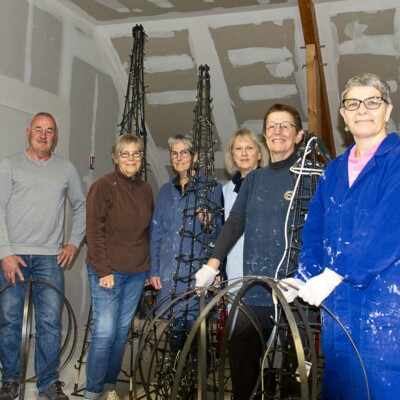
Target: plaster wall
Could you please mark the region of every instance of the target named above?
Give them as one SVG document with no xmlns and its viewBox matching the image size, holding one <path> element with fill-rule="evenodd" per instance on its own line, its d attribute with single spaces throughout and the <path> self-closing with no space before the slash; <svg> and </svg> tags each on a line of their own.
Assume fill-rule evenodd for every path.
<svg viewBox="0 0 400 400">
<path fill-rule="evenodd" d="M 94 180 L 113 169 L 110 151 L 116 135 L 122 101 L 116 83 L 113 79 L 114 73 L 107 60 L 107 55 L 97 41 L 96 34 L 91 26 L 68 11 L 59 7 L 53 7 L 54 1 L 40 1 L 8 0 L 0 2 L 0 158 L 26 148 L 26 129 L 32 116 L 41 111 L 47 111 L 54 115 L 59 127 L 59 139 L 56 152 L 65 158 L 71 160 L 80 174 L 85 193 Z M 71 269 L 66 272 L 66 295 L 73 308 L 80 327 L 86 322 L 89 300 L 85 262 L 86 250 L 84 246 Z M 91 155 L 96 157 L 95 170 L 89 169 L 89 159 Z M 70 228 L 69 208 L 67 208 L 68 220 L 66 231 L 66 237 Z"/>
</svg>

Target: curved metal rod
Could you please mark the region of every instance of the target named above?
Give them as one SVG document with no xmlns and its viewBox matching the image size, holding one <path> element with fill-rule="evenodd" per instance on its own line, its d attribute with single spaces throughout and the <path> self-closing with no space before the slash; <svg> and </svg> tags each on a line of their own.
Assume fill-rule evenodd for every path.
<svg viewBox="0 0 400 400">
<path fill-rule="evenodd" d="M 332 311 L 322 304 L 319 306 L 324 309 L 339 325 L 342 329 L 348 338 L 351 344 L 355 351 L 360 363 L 363 373 L 365 381 L 367 394 L 367 399 L 370 400 L 370 395 L 369 384 L 365 367 L 360 353 L 350 334 L 345 327 L 340 321 L 337 316 L 334 315 Z"/>
<path fill-rule="evenodd" d="M 144 373 L 140 363 L 143 351 L 146 345 L 146 338 L 155 331 L 157 324 L 160 320 L 165 320 L 164 316 L 166 312 L 171 310 L 176 304 L 180 305 L 168 319 L 170 321 L 180 314 L 182 310 L 186 308 L 189 303 L 196 301 L 195 297 L 192 295 L 196 293 L 194 289 L 176 296 L 171 302 L 170 296 L 165 296 L 156 307 L 153 313 L 149 314 L 146 320 L 150 320 L 149 324 L 142 329 L 139 341 L 135 362 L 135 366 L 138 366 L 145 391 L 150 400 L 150 389 L 146 386 L 145 382 L 151 382 L 150 376 L 152 372 L 153 363 L 158 361 L 156 357 L 159 350 L 159 345 L 162 340 L 164 333 L 169 329 L 169 324 L 165 324 L 165 327 L 160 331 L 159 329 L 155 340 L 155 344 L 150 355 L 150 368 L 148 368 L 147 380 L 143 375 Z M 136 375 L 133 378 L 133 386 L 135 389 L 135 396 L 136 394 Z"/>
<path fill-rule="evenodd" d="M 255 328 L 262 343 L 263 353 L 265 352 L 266 348 L 261 328 L 259 322 L 251 311 L 246 305 L 244 309 L 240 303 L 245 295 L 250 289 L 259 284 L 252 278 L 247 277 L 240 280 L 242 284 L 233 301 L 229 315 L 226 323 L 226 327 L 222 343 L 220 362 L 222 366 L 225 366 L 229 337 L 233 329 L 234 324 L 236 320 L 237 310 L 240 308 L 245 314 Z M 259 376 L 252 391 L 251 400 L 260 383 L 261 377 Z M 220 368 L 218 378 L 219 382 L 223 382 L 224 374 L 224 369 Z M 224 389 L 220 386 L 218 391 L 220 399 L 224 399 Z M 229 285 L 227 289 L 229 289 L 238 284 L 236 281 L 234 285 Z"/>
<path fill-rule="evenodd" d="M 25 295 L 22 321 L 21 332 L 20 359 L 20 373 L 19 377 L 20 385 L 20 392 L 19 394 L 20 400 L 24 400 L 25 394 L 25 386 L 27 369 L 29 354 L 30 346 L 30 342 L 32 322 L 32 284 L 31 280 L 28 280 Z"/>
<path fill-rule="evenodd" d="M 193 289 L 178 296 L 171 301 L 167 302 L 164 300 L 169 300 L 170 296 L 161 300 L 160 309 L 155 311 L 156 316 L 142 332 L 145 338 L 141 337 L 137 354 L 138 358 L 136 361 L 140 360 L 142 352 L 146 343 L 146 339 L 151 333 L 156 323 L 162 318 L 164 311 L 173 309 L 178 303 L 179 306 L 172 315 L 170 315 L 169 321 L 173 320 L 176 316 L 180 315 L 182 310 L 187 311 L 187 303 L 188 305 L 191 301 L 196 308 L 192 310 L 198 314 L 198 306 L 197 291 Z M 160 347 L 159 344 L 162 340 L 164 335 L 171 325 L 166 323 L 162 330 L 159 330 L 155 336 L 155 345 L 151 347 L 153 350 L 150 355 L 150 366 L 147 364 L 148 377 L 144 381 L 151 382 L 150 376 L 152 372 L 154 362 L 160 362 L 157 358 L 157 353 Z M 146 388 L 148 398 L 150 398 L 150 390 Z M 172 364 L 175 372 L 176 362 Z M 143 368 L 139 365 L 139 371 Z M 179 356 L 179 360 L 183 359 Z M 167 343 L 165 345 L 166 348 Z M 142 372 L 141 375 L 143 377 Z"/>
<path fill-rule="evenodd" d="M 46 372 L 65 352 L 71 337 L 71 334 L 73 334 L 72 344 L 69 352 L 63 364 L 58 369 L 58 371 L 62 371 L 71 359 L 76 346 L 77 338 L 77 326 L 76 319 L 71 306 L 64 294 L 59 289 L 47 282 L 39 280 L 29 279 L 28 280 L 18 282 L 17 285 L 26 284 L 27 288 L 25 296 L 24 305 L 22 324 L 21 351 L 20 360 L 24 362 L 20 366 L 20 371 L 26 373 L 27 367 L 29 347 L 31 328 L 31 321 L 29 322 L 32 316 L 32 299 L 31 288 L 32 284 L 43 284 L 54 290 L 62 298 L 67 310 L 68 317 L 67 324 L 67 331 L 64 342 L 56 356 L 46 368 L 31 377 L 26 378 L 25 375 L 21 376 L 19 380 L 21 384 L 34 379 Z M 10 285 L 0 291 L 0 297 L 7 290 L 14 286 Z M 3 371 L 0 366 L 0 370 L 3 374 Z"/>
<path fill-rule="evenodd" d="M 224 381 L 224 372 L 227 350 L 227 345 L 230 333 L 235 320 L 236 309 L 240 307 L 252 323 L 256 330 L 263 344 L 264 352 L 268 353 L 269 349 L 265 350 L 266 348 L 260 326 L 250 309 L 244 309 L 239 303 L 247 292 L 256 285 L 261 286 L 267 289 L 272 285 L 276 285 L 272 278 L 268 278 L 251 276 L 247 276 L 247 277 L 236 279 L 224 289 L 217 294 L 209 304 L 207 310 L 204 310 L 203 314 L 199 316 L 199 320 L 204 317 L 204 313 L 207 314 L 208 310 L 212 308 L 214 304 L 218 303 L 221 298 L 226 295 L 233 296 L 230 290 L 241 284 L 243 285 L 236 294 L 234 298 L 228 318 L 225 327 L 225 331 L 222 342 L 218 379 L 219 383 Z M 250 399 L 254 398 L 255 392 L 260 384 L 261 376 L 259 376 Z M 224 400 L 224 389 L 221 385 L 218 390 L 219 398 Z M 299 347 L 299 351 L 303 354 L 303 348 L 301 340 L 295 340 L 295 344 Z M 305 366 L 301 364 L 301 358 L 299 361 L 299 369 L 306 374 Z M 290 315 L 292 323 L 297 327 L 296 319 Z M 271 345 L 275 338 L 275 337 L 274 337 L 268 341 Z M 287 305 L 286 312 L 291 309 L 289 305 Z M 302 390 L 306 390 L 306 399 L 308 399 L 307 388 Z M 193 328 L 191 333 L 196 330 L 196 324 Z M 176 381 L 179 382 L 179 373 Z M 182 359 L 186 355 L 182 353 Z M 286 302 L 285 298 L 282 300 Z M 197 334 L 195 331 L 193 335 Z"/>
<path fill-rule="evenodd" d="M 310 352 L 311 358 L 312 363 L 310 372 L 311 374 L 311 380 L 312 384 L 311 391 L 311 399 L 317 399 L 318 394 L 317 390 L 318 390 L 317 384 L 318 380 L 318 375 L 317 366 L 318 362 L 315 350 Z M 304 325 L 304 327 L 308 341 L 308 343 L 313 344 L 313 339 L 311 329 L 308 319 L 305 313 L 303 308 L 300 303 L 296 298 L 293 303 Z"/>
<path fill-rule="evenodd" d="M 338 317 L 334 315 L 332 311 L 323 304 L 322 305 L 321 303 L 320 308 L 324 309 L 338 324 L 341 328 L 349 340 L 356 354 L 363 372 L 366 387 L 367 397 L 368 400 L 370 399 L 370 395 L 369 384 L 367 375 L 365 367 L 360 353 L 354 341 L 344 325 L 341 322 Z M 280 287 L 278 285 L 277 289 L 278 289 L 281 296 L 284 296 L 281 291 Z M 293 287 L 297 289 L 295 286 L 291 286 Z"/>
<path fill-rule="evenodd" d="M 91 332 L 92 318 L 93 311 L 92 310 L 92 303 L 91 303 L 89 308 L 87 322 L 85 326 L 85 331 L 80 354 L 76 364 L 74 366 L 77 371 L 77 376 L 74 385 L 74 390 L 71 395 L 78 393 L 79 384 L 82 365 L 84 361 L 84 357 L 88 350 L 88 342 L 89 336 Z"/>
<path fill-rule="evenodd" d="M 277 283 L 272 278 L 256 277 L 257 281 L 254 281 L 254 277 L 247 277 L 240 281 L 244 282 L 252 278 L 253 282 L 240 289 L 239 293 L 242 294 L 246 293 L 251 287 L 258 285 L 275 291 L 283 309 L 288 317 L 288 323 L 293 336 L 298 362 L 300 381 L 302 399 L 309 399 L 309 395 L 307 375 L 305 364 L 304 352 L 299 331 L 295 319 L 292 314 L 291 308 L 287 302 L 283 294 L 279 291 L 277 291 L 278 287 Z M 181 354 L 181 358 L 176 371 L 176 374 L 171 394 L 172 398 L 176 398 L 178 394 L 178 388 L 183 371 L 184 363 L 181 361 L 186 359 L 189 353 L 190 347 L 198 331 L 201 324 L 204 319 L 219 300 L 228 290 L 233 285 L 229 285 L 228 287 L 222 290 L 216 295 L 211 300 L 200 314 L 184 344 Z M 221 359 L 220 369 L 224 365 Z"/>
<path fill-rule="evenodd" d="M 245 314 L 253 324 L 266 349 L 260 325 L 254 315 L 240 304 L 243 297 L 251 288 L 257 285 L 263 287 L 269 291 L 274 291 L 282 309 L 286 316 L 288 328 L 291 332 L 294 343 L 298 365 L 297 371 L 302 399 L 310 400 L 309 393 L 311 388 L 311 399 L 315 399 L 317 390 L 317 362 L 315 351 L 311 355 L 312 366 L 311 373 L 312 386 L 309 388 L 303 343 L 299 332 L 298 323 L 294 317 L 292 308 L 286 301 L 277 284 L 272 278 L 250 276 L 234 280 L 221 290 L 221 285 L 205 289 L 193 289 L 176 297 L 171 301 L 169 295 L 159 302 L 157 307 L 147 317 L 140 336 L 135 363 L 136 370 L 138 370 L 143 384 L 147 399 L 171 397 L 178 398 L 179 394 L 179 386 L 182 382 L 184 372 L 187 367 L 187 360 L 192 344 L 199 332 L 202 322 L 212 313 L 212 309 L 225 297 L 233 300 L 231 309 L 225 324 L 225 328 L 219 360 L 218 381 L 220 382 L 218 390 L 219 399 L 224 399 L 224 386 L 226 369 L 225 364 L 227 353 L 227 345 L 232 327 L 235 321 L 234 317 L 238 307 L 244 310 Z M 198 302 L 195 296 L 202 295 L 208 290 L 212 291 L 214 295 L 200 313 L 186 339 L 178 360 L 175 364 L 171 364 L 172 370 L 167 369 L 163 375 L 163 367 L 168 364 L 168 341 L 162 342 L 170 327 L 170 321 L 176 317 L 191 302 Z M 309 344 L 313 342 L 311 329 L 301 305 L 297 302 L 294 311 L 298 312 L 302 329 L 306 330 L 306 338 Z M 151 389 L 154 371 L 157 375 L 157 379 L 167 382 L 167 386 L 156 386 L 156 397 Z M 273 350 L 277 334 L 275 328 L 272 338 L 268 342 L 268 347 L 265 351 L 266 357 Z M 167 319 L 163 318 L 166 312 L 176 307 L 175 312 Z M 135 398 L 137 398 L 136 375 L 133 384 Z M 149 356 L 143 354 L 150 342 L 150 352 Z M 160 320 L 165 320 L 165 326 L 156 326 Z M 198 379 L 200 387 L 204 384 L 201 375 Z M 256 384 L 257 389 L 261 378 L 261 373 Z M 159 351 L 163 352 L 162 357 L 159 357 Z M 146 361 L 146 366 L 141 365 Z M 238 285 L 242 285 L 238 291 Z"/>
</svg>

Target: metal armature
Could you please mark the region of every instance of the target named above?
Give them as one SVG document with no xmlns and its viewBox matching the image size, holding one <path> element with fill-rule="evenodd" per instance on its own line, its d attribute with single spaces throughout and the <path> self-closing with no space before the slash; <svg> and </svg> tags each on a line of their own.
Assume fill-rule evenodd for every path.
<svg viewBox="0 0 400 400">
<path fill-rule="evenodd" d="M 230 378 L 228 343 L 239 309 L 247 316 L 257 330 L 260 342 L 264 349 L 260 362 L 260 375 L 250 399 L 288 399 L 317 400 L 321 375 L 321 361 L 318 357 L 320 327 L 317 310 L 308 307 L 296 300 L 291 304 L 287 303 L 277 284 L 277 279 L 250 276 L 226 282 L 206 290 L 194 289 L 191 285 L 189 269 L 187 276 L 188 291 L 178 294 L 173 299 L 165 298 L 157 304 L 152 313 L 146 318 L 139 342 L 135 366 L 144 391 L 134 384 L 134 398 L 163 399 L 226 399 L 232 389 Z M 306 133 L 300 148 L 298 161 L 292 170 L 296 180 L 286 222 L 288 234 L 285 253 L 277 269 L 282 268 L 278 276 L 289 276 L 297 266 L 301 242 L 301 233 L 309 202 L 316 188 L 317 181 L 330 158 L 323 143 L 313 135 Z M 269 297 L 274 292 L 276 305 L 274 315 L 266 315 L 274 324 L 274 331 L 266 344 L 258 320 L 242 299 L 253 286 L 261 286 Z M 170 351 L 171 336 L 174 332 L 172 322 L 182 314 L 198 316 L 185 335 L 185 341 L 178 355 Z M 180 269 L 193 262 L 188 255 L 180 255 Z M 186 237 L 191 237 L 186 231 L 182 230 Z M 203 165 L 207 164 L 204 157 Z M 212 141 L 207 143 L 212 146 Z"/>
<path fill-rule="evenodd" d="M 217 199 L 217 185 L 214 168 L 214 143 L 211 116 L 210 77 L 209 66 L 199 66 L 199 76 L 197 88 L 197 102 L 194 110 L 193 143 L 194 160 L 189 171 L 189 184 L 185 187 L 186 202 L 185 207 L 182 211 L 183 216 L 181 229 L 179 233 L 181 238 L 179 255 L 177 257 L 177 267 L 174 280 L 173 297 L 177 291 L 178 282 L 182 282 L 185 286 L 185 291 L 193 287 L 195 280 L 194 274 L 208 260 L 212 251 L 211 244 L 216 238 L 216 231 L 221 225 L 222 211 L 220 200 Z M 184 252 L 183 248 L 190 242 L 190 253 Z M 194 203 L 190 204 L 190 197 L 194 197 Z M 204 222 L 200 221 L 199 216 L 203 218 Z"/>
<path fill-rule="evenodd" d="M 300 251 L 302 246 L 301 233 L 308 210 L 309 203 L 316 189 L 318 180 L 329 161 L 331 160 L 329 152 L 321 139 L 305 131 L 299 149 L 299 158 L 297 162 L 291 169 L 296 179 L 292 197 L 286 222 L 288 236 L 286 239 L 285 253 L 277 269 L 276 278 L 288 277 L 293 274 L 298 265 Z"/>
<path fill-rule="evenodd" d="M 211 120 L 211 103 L 209 66 L 199 66 L 199 75 L 197 87 L 197 99 L 194 111 L 193 140 L 193 163 L 188 172 L 189 182 L 183 194 L 186 198 L 185 206 L 182 212 L 182 225 L 180 231 L 180 245 L 171 294 L 160 300 L 149 319 L 139 343 L 140 350 L 137 359 L 137 367 L 148 398 L 166 399 L 171 398 L 178 399 L 205 398 L 209 390 L 215 392 L 214 382 L 216 381 L 215 368 L 217 363 L 215 343 L 216 330 L 220 324 L 219 318 L 215 318 L 214 312 L 224 314 L 224 307 L 222 301 L 204 320 L 198 336 L 185 357 L 181 356 L 186 340 L 195 321 L 208 301 L 204 292 L 199 297 L 194 290 L 195 274 L 209 258 L 212 251 L 212 247 L 222 223 L 221 199 L 216 198 L 221 195 L 221 189 L 217 190 L 217 185 L 214 168 L 214 151 L 213 124 Z M 179 389 L 172 393 L 178 366 L 182 368 L 184 372 L 179 380 Z M 207 373 L 213 370 L 214 378 L 208 385 Z M 151 348 L 150 359 L 144 354 Z"/>
<path fill-rule="evenodd" d="M 77 325 L 74 313 L 70 304 L 63 293 L 54 286 L 46 282 L 38 280 L 30 279 L 18 282 L 18 285 L 25 285 L 25 294 L 21 328 L 20 349 L 20 366 L 19 377 L 10 377 L 14 381 L 20 383 L 19 400 L 25 400 L 25 384 L 29 381 L 33 381 L 43 374 L 57 362 L 62 361 L 58 369 L 60 371 L 64 369 L 71 359 L 74 352 L 77 340 Z M 33 376 L 27 377 L 29 366 L 34 363 L 30 359 L 30 352 L 31 342 L 35 337 L 35 333 L 32 327 L 33 316 L 34 312 L 33 297 L 33 290 L 40 290 L 44 285 L 55 291 L 62 299 L 64 305 L 63 309 L 66 310 L 66 318 L 64 324 L 63 336 L 59 354 L 52 361 L 46 368 L 38 372 Z M 0 301 L 2 301 L 2 295 L 8 290 L 14 290 L 13 286 L 9 285 L 0 291 Z M 4 370 L 0 367 L 1 376 L 5 376 Z"/>
<path fill-rule="evenodd" d="M 137 25 L 132 29 L 133 41 L 133 46 L 130 58 L 130 66 L 128 78 L 127 93 L 126 91 L 124 111 L 120 125 L 120 135 L 125 134 L 130 134 L 135 135 L 141 138 L 144 144 L 144 149 L 143 160 L 141 170 L 141 177 L 147 181 L 147 164 L 146 160 L 147 138 L 147 133 L 145 121 L 145 95 L 144 72 L 143 59 L 144 61 L 144 48 L 146 35 L 142 25 Z"/>
<path fill-rule="evenodd" d="M 277 377 L 275 384 L 279 389 L 279 398 L 318 399 L 318 384 L 321 380 L 322 363 L 318 356 L 319 352 L 320 320 L 319 309 L 311 307 L 303 303 L 296 301 L 291 309 L 284 308 L 281 297 L 276 305 L 274 317 L 276 329 L 267 346 L 271 351 L 281 353 L 281 360 L 277 373 L 272 367 L 272 375 Z M 308 211 L 308 207 L 317 186 L 318 179 L 331 159 L 328 151 L 322 140 L 310 133 L 305 132 L 298 152 L 299 158 L 295 165 L 290 168 L 296 178 L 294 188 L 285 223 L 287 236 L 286 235 L 285 251 L 275 273 L 276 280 L 293 275 L 298 265 L 300 252 L 302 246 L 301 233 Z M 308 372 L 312 371 L 311 379 L 308 378 L 309 387 L 307 393 L 301 386 L 301 393 L 296 389 L 297 385 L 295 381 L 303 383 L 302 379 L 294 374 L 294 368 L 303 363 Z M 298 338 L 290 324 L 291 319 L 295 321 L 299 329 L 304 329 L 307 325 L 307 330 L 300 333 Z M 293 351 L 293 345 L 303 346 L 302 361 Z M 281 295 L 279 287 L 272 287 L 275 293 Z M 264 382 L 265 380 L 265 372 L 270 373 L 271 369 L 267 367 L 264 371 Z"/>
<path fill-rule="evenodd" d="M 288 399 L 317 400 L 319 373 L 317 354 L 315 347 L 315 328 L 310 324 L 307 314 L 297 300 L 292 304 L 288 304 L 273 278 L 246 277 L 230 283 L 222 289 L 220 285 L 210 289 L 212 295 L 201 309 L 198 317 L 194 322 L 178 355 L 172 353 L 170 349 L 171 321 L 179 316 L 180 312 L 205 298 L 205 290 L 199 292 L 194 289 L 175 297 L 171 303 L 167 298 L 158 303 L 152 314 L 149 314 L 144 324 L 139 341 L 135 366 L 137 376 L 133 386 L 133 399 L 227 399 L 231 391 L 230 373 L 228 357 L 228 341 L 233 328 L 238 310 L 241 309 L 258 330 L 258 338 L 264 348 L 261 360 L 263 367 L 251 398 L 274 399 Z M 269 341 L 265 343 L 258 321 L 242 301 L 246 293 L 254 286 L 264 287 L 267 296 L 274 290 L 279 311 L 279 320 L 273 315 L 265 317 L 274 320 L 275 329 Z M 200 372 L 203 362 L 193 363 L 197 360 L 198 344 L 204 334 L 207 344 L 204 349 L 205 371 Z M 226 308 L 229 303 L 229 317 L 221 322 L 220 315 Z M 173 307 L 174 313 L 168 320 L 162 317 Z M 204 333 L 202 329 L 204 324 L 207 328 Z M 142 385 L 136 385 L 139 380 Z"/>
</svg>

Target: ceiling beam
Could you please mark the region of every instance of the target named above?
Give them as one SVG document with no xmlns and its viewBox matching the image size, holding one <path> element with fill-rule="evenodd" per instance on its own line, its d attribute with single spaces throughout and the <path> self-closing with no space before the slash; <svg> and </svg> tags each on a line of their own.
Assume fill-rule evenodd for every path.
<svg viewBox="0 0 400 400">
<path fill-rule="evenodd" d="M 336 155 L 332 126 L 324 72 L 324 67 L 319 39 L 318 29 L 314 6 L 312 0 L 298 0 L 300 14 L 305 45 L 306 55 L 307 94 L 307 103 L 309 126 L 309 132 L 321 138 L 331 153 L 333 159 Z"/>
</svg>

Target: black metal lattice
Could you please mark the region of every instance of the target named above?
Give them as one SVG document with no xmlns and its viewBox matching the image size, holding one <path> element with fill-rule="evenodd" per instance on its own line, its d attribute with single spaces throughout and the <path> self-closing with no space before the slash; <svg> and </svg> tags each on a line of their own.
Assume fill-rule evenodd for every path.
<svg viewBox="0 0 400 400">
<path fill-rule="evenodd" d="M 142 25 L 137 25 L 132 29 L 133 41 L 133 46 L 130 58 L 130 65 L 127 89 L 125 97 L 125 104 L 121 122 L 119 125 L 120 129 L 120 135 L 125 134 L 130 134 L 138 136 L 142 139 L 144 146 L 143 160 L 140 173 L 142 178 L 147 181 L 147 163 L 146 159 L 147 147 L 147 133 L 145 121 L 145 96 L 144 69 L 144 50 L 146 34 Z"/>
</svg>

